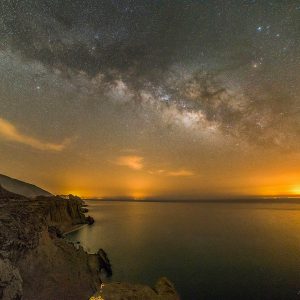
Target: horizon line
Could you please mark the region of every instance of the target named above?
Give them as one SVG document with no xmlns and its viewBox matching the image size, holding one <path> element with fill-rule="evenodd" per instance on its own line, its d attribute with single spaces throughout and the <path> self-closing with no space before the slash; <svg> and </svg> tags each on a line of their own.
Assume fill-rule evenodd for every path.
<svg viewBox="0 0 300 300">
<path fill-rule="evenodd" d="M 284 202 L 286 203 L 291 202 L 300 204 L 300 196 L 253 196 L 251 197 L 238 197 L 232 198 L 234 197 L 228 198 L 230 197 L 208 198 L 195 199 L 189 198 L 172 199 L 160 198 L 140 198 L 142 199 L 137 198 L 125 197 L 103 198 L 91 197 L 85 197 L 81 199 L 86 200 L 90 200 L 108 202 L 160 202 L 179 203 L 183 202 L 184 203 L 212 203 L 212 202 L 216 203 L 220 202 L 223 203 L 227 202 L 228 203 L 233 202 L 237 203 L 238 202 L 248 202 L 250 203 L 265 202 L 269 203 L 270 201 L 279 202 Z"/>
</svg>

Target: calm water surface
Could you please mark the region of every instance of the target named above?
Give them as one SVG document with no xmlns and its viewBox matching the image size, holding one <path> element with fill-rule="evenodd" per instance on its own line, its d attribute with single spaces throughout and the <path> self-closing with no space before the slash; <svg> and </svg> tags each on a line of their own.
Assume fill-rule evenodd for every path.
<svg viewBox="0 0 300 300">
<path fill-rule="evenodd" d="M 172 280 L 183 299 L 300 299 L 300 204 L 281 204 L 213 203 L 149 203 L 88 201 L 89 209 L 96 222 L 93 226 L 88 226 L 70 234 L 70 238 L 79 241 L 89 252 L 95 252 L 101 247 L 107 251 L 113 267 L 113 280 L 143 283 L 153 285 L 162 274 Z"/>
</svg>

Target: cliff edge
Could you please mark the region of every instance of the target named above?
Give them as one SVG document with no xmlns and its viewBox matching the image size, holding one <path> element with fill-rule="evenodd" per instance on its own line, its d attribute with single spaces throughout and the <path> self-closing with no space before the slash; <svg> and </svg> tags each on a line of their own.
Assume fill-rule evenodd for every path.
<svg viewBox="0 0 300 300">
<path fill-rule="evenodd" d="M 9 192 L 0 186 L 0 299 L 9 300 L 26 299 L 30 300 L 49 299 L 86 299 L 98 290 L 101 283 L 100 274 L 101 267 L 97 254 L 87 254 L 81 246 L 77 247 L 61 238 L 63 232 L 78 224 L 86 224 L 86 218 L 81 209 L 82 203 L 76 199 L 65 199 L 58 197 L 39 197 L 34 200 Z"/>
</svg>

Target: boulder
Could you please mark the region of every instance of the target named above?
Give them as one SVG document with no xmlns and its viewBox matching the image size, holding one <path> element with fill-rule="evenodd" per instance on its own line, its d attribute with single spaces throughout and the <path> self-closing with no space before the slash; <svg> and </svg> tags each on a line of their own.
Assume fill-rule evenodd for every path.
<svg viewBox="0 0 300 300">
<path fill-rule="evenodd" d="M 89 216 L 86 217 L 86 222 L 89 226 L 90 225 L 94 224 L 95 221 L 93 217 Z"/>
</svg>

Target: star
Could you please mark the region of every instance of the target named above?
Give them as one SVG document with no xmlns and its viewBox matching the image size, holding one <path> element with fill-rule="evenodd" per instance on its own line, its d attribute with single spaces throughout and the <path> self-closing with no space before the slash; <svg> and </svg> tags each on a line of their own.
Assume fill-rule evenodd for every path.
<svg viewBox="0 0 300 300">
<path fill-rule="evenodd" d="M 107 189 L 111 194 L 115 189 L 122 194 L 127 193 L 131 186 L 135 187 L 140 179 L 149 180 L 147 170 L 171 169 L 186 170 L 196 168 L 196 173 L 207 174 L 207 184 L 218 191 L 218 183 L 227 190 L 225 174 L 232 172 L 233 178 L 242 178 L 244 187 L 248 184 L 249 170 L 256 162 L 258 175 L 263 161 L 265 170 L 283 170 L 277 163 L 283 163 L 282 153 L 289 164 L 285 170 L 293 169 L 289 154 L 299 152 L 300 136 L 299 110 L 300 102 L 299 36 L 298 1 L 256 1 L 252 0 L 234 1 L 117 1 L 6 1 L 1 6 L 0 17 L 0 87 L 3 92 L 0 96 L 0 116 L 18 132 L 12 136 L 5 125 L 0 133 L 1 166 L 13 174 L 14 169 L 8 163 L 11 157 L 16 157 L 16 165 L 27 164 L 28 169 L 37 178 L 50 168 L 57 167 L 52 184 L 59 191 L 66 182 L 86 185 L 96 191 Z M 109 165 L 114 157 L 121 156 L 119 151 L 131 148 L 145 159 L 145 167 L 136 174 Z M 70 140 L 54 154 L 44 144 L 59 144 Z M 183 188 L 191 191 L 206 187 L 199 181 Z M 176 186 L 178 182 L 161 182 L 161 187 Z M 228 162 L 237 166 L 235 171 L 230 168 Z M 14 140 L 7 143 L 4 134 Z M 34 155 L 32 151 L 44 151 L 39 155 Z M 233 149 L 239 144 L 238 153 Z M 245 159 L 250 152 L 253 157 Z M 215 169 L 220 173 L 217 179 Z"/>
</svg>

